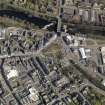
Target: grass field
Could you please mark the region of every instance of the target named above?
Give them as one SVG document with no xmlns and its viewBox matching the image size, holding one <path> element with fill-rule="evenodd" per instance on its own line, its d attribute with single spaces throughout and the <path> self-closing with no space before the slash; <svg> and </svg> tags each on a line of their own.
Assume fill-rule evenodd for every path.
<svg viewBox="0 0 105 105">
<path fill-rule="evenodd" d="M 46 48 L 48 49 L 43 50 L 43 54 L 46 56 L 52 56 L 59 59 L 60 58 L 62 58 L 61 48 L 60 47 L 57 43 L 54 43 L 50 46 Z"/>
</svg>

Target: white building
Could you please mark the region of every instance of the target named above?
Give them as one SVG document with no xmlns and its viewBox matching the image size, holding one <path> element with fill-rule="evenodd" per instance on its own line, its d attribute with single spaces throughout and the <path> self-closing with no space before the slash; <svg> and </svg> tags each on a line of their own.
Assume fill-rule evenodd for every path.
<svg viewBox="0 0 105 105">
<path fill-rule="evenodd" d="M 65 0 L 65 5 L 73 5 L 73 0 Z"/>
<path fill-rule="evenodd" d="M 18 77 L 19 75 L 17 70 L 13 69 L 9 70 L 9 73 L 7 74 L 7 78 L 10 79 L 14 77 Z"/>
<path fill-rule="evenodd" d="M 103 80 L 102 82 L 102 86 L 103 84 L 105 87 L 105 80 Z"/>
<path fill-rule="evenodd" d="M 80 8 L 79 11 L 79 15 L 82 16 L 84 11 L 84 10 Z"/>
<path fill-rule="evenodd" d="M 39 95 L 37 90 L 33 87 L 32 86 L 29 90 L 30 94 L 29 96 L 31 100 L 35 102 L 39 100 Z"/>
<path fill-rule="evenodd" d="M 105 47 L 102 47 L 101 50 L 103 63 L 105 63 Z"/>
<path fill-rule="evenodd" d="M 91 22 L 95 22 L 96 20 L 96 15 L 95 17 L 96 13 L 95 10 L 92 10 L 91 13 Z"/>
<path fill-rule="evenodd" d="M 81 54 L 82 59 L 86 59 L 87 57 L 85 51 L 85 49 L 83 48 L 79 48 L 80 56 Z"/>
</svg>

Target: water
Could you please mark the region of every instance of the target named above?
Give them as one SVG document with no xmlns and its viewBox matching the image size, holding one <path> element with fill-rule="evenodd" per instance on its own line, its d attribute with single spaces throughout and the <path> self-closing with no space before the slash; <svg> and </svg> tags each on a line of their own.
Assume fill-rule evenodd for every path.
<svg viewBox="0 0 105 105">
<path fill-rule="evenodd" d="M 52 23 L 47 20 L 43 19 L 39 17 L 36 17 L 33 15 L 30 16 L 30 14 L 26 14 L 26 13 L 20 11 L 8 10 L 0 10 L 0 16 L 8 16 L 10 18 L 14 17 L 15 18 L 19 18 L 19 19 L 27 21 L 34 24 L 35 25 L 40 27 L 41 28 L 42 28 L 46 25 Z"/>
</svg>

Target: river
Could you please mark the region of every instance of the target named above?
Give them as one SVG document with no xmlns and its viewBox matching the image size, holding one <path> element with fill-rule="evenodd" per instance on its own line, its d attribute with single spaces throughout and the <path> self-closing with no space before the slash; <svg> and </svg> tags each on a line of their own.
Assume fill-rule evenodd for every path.
<svg viewBox="0 0 105 105">
<path fill-rule="evenodd" d="M 31 15 L 27 13 L 27 14 L 21 11 L 9 10 L 0 10 L 0 16 L 8 16 L 9 18 L 13 18 L 12 17 L 16 18 L 27 21 L 36 25 L 37 26 L 39 26 L 39 28 L 42 28 L 46 25 L 52 23 L 50 21 L 43 19 L 39 17 L 37 17 L 33 15 Z"/>
</svg>

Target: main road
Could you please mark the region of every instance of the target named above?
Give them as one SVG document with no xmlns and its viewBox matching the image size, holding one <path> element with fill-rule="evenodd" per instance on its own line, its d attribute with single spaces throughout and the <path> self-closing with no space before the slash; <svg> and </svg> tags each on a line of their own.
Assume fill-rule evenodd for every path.
<svg viewBox="0 0 105 105">
<path fill-rule="evenodd" d="M 79 70 L 79 72 L 83 74 L 89 82 L 88 81 L 88 85 L 93 87 L 94 88 L 100 93 L 105 96 L 105 87 L 100 83 L 102 82 L 97 82 L 96 78 L 93 78 L 89 73 L 87 68 L 73 61 L 69 62 L 72 64 L 73 64 L 74 67 L 78 70 Z"/>
</svg>

